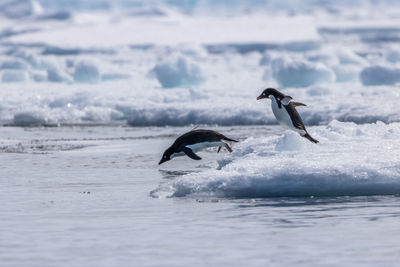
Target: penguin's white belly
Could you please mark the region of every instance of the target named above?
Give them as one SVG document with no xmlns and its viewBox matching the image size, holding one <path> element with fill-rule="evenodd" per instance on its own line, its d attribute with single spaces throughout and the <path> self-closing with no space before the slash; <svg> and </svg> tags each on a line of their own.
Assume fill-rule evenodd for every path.
<svg viewBox="0 0 400 267">
<path fill-rule="evenodd" d="M 274 98 L 272 99 L 271 100 L 271 104 L 272 110 L 276 118 L 280 125 L 288 129 L 290 129 L 297 132 L 301 134 L 304 134 L 304 131 L 300 129 L 295 128 L 289 114 L 288 113 L 286 109 L 282 104 L 281 108 L 280 109 L 277 102 Z"/>
<path fill-rule="evenodd" d="M 201 142 L 203 143 L 198 143 L 186 146 L 187 147 L 191 149 L 192 149 L 193 152 L 197 152 L 207 148 L 214 147 L 223 146 L 226 144 L 222 142 Z M 185 153 L 183 152 L 178 152 L 180 153 L 175 153 L 171 156 L 174 157 L 185 156 Z"/>
</svg>

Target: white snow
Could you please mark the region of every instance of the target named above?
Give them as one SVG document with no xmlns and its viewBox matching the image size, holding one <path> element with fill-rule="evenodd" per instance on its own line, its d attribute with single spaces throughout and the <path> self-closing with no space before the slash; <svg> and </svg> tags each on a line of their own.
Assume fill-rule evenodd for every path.
<svg viewBox="0 0 400 267">
<path fill-rule="evenodd" d="M 30 68 L 28 64 L 24 61 L 20 59 L 14 59 L 10 60 L 0 60 L 0 69 L 8 69 L 23 70 L 27 70 Z"/>
<path fill-rule="evenodd" d="M 70 81 L 71 79 L 69 76 L 63 73 L 58 69 L 56 68 L 52 68 L 47 70 L 47 75 L 48 81 L 53 82 L 63 82 Z"/>
<path fill-rule="evenodd" d="M 319 144 L 314 144 L 292 132 L 285 132 L 282 136 L 261 138 L 249 138 L 233 147 L 234 152 L 221 160 L 219 169 L 184 176 L 173 183 L 173 196 L 198 195 L 208 195 L 224 197 L 277 197 L 300 196 L 324 196 L 398 194 L 400 190 L 399 148 L 395 145 L 400 135 L 400 124 L 396 123 L 387 125 L 381 122 L 374 124 L 357 125 L 353 123 L 344 123 L 333 121 L 326 126 L 313 127 L 309 130 L 311 135 L 320 140 Z"/>
<path fill-rule="evenodd" d="M 96 83 L 100 81 L 100 72 L 97 66 L 94 62 L 82 61 L 77 63 L 74 72 L 73 76 L 75 81 L 77 82 L 92 83 Z"/>
<path fill-rule="evenodd" d="M 25 82 L 29 80 L 29 75 L 26 71 L 16 70 L 5 70 L 7 71 L 3 71 L 1 77 L 1 81 L 4 83 Z"/>
<path fill-rule="evenodd" d="M 315 84 L 322 83 L 329 83 L 335 81 L 335 76 L 334 72 L 321 63 L 316 63 L 305 61 L 298 61 L 282 58 L 274 60 L 271 64 L 272 64 L 272 74 L 274 78 L 280 86 L 285 87 L 307 87 Z"/>
<path fill-rule="evenodd" d="M 205 78 L 201 69 L 198 65 L 194 63 L 183 57 L 179 57 L 177 58 L 169 59 L 169 61 L 159 63 L 155 66 L 151 72 L 155 75 L 157 79 L 164 88 L 170 88 L 177 87 L 198 85 L 203 82 Z"/>
<path fill-rule="evenodd" d="M 43 113 L 36 111 L 26 111 L 15 114 L 14 118 L 13 123 L 16 126 L 42 126 L 46 124 L 47 124 L 47 120 L 44 115 Z"/>
<path fill-rule="evenodd" d="M 6 17 L 14 19 L 20 19 L 24 17 L 36 15 L 40 14 L 44 11 L 38 1 L 34 0 L 3 0 L 0 4 L 0 15 L 6 16 Z"/>
<path fill-rule="evenodd" d="M 400 69 L 398 68 L 379 66 L 372 66 L 370 67 L 364 68 L 360 74 L 360 78 L 361 82 L 365 85 L 392 85 L 396 83 L 400 82 Z"/>
<path fill-rule="evenodd" d="M 359 77 L 360 69 L 362 69 L 358 66 L 348 65 L 337 65 L 332 67 L 336 77 L 336 82 L 342 82 L 357 81 Z"/>
<path fill-rule="evenodd" d="M 220 44 L 270 44 L 277 45 L 292 44 L 296 47 L 319 41 L 319 37 L 310 17 L 304 16 L 296 16 L 288 18 L 282 18 L 278 17 L 270 18 L 258 15 L 251 16 L 227 17 L 221 19 L 217 17 L 193 17 L 177 15 L 171 17 L 159 17 L 143 19 L 127 17 L 120 21 L 90 21 L 79 25 L 79 18 L 76 19 L 78 25 L 67 22 L 62 31 L 55 29 L 44 30 L 37 32 L 24 34 L 23 36 L 11 36 L 8 40 L 14 43 L 44 43 L 50 46 L 75 48 L 80 47 L 88 48 L 99 47 L 109 48 L 124 45 L 144 45 L 155 44 L 159 45 L 194 44 L 207 44 L 211 45 Z M 294 26 L 297 30 L 293 31 Z"/>
<path fill-rule="evenodd" d="M 400 28 L 400 20 L 396 19 L 397 5 L 392 6 L 388 14 L 369 3 L 356 5 L 363 10 L 348 14 L 348 3 L 341 2 L 334 12 L 331 5 L 324 5 L 313 2 L 291 4 L 298 9 L 289 12 L 283 6 L 270 3 L 229 3 L 229 13 L 223 13 L 217 3 L 191 3 L 190 7 L 175 3 L 122 6 L 122 2 L 58 2 L 42 1 L 44 13 L 23 19 L 0 18 L 0 66 L 1 98 L 0 121 L 12 123 L 15 115 L 22 110 L 38 110 L 55 123 L 84 123 L 88 121 L 101 123 L 124 122 L 134 126 L 159 125 L 213 124 L 230 125 L 277 124 L 267 101 L 256 101 L 255 97 L 265 88 L 274 87 L 308 105 L 298 109 L 306 125 L 328 124 L 333 119 L 363 123 L 400 121 L 397 111 L 399 74 L 398 55 L 399 46 L 396 37 Z M 72 15 L 64 20 L 43 19 L 62 10 Z M 64 105 L 54 105 L 66 99 L 71 100 Z M 80 94 L 91 97 L 79 98 Z M 97 11 L 85 10 L 94 7 Z"/>
</svg>

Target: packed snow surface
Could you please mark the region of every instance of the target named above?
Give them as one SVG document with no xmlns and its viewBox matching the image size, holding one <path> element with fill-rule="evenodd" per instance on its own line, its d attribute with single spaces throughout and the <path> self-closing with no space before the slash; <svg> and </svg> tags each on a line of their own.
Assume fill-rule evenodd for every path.
<svg viewBox="0 0 400 267">
<path fill-rule="evenodd" d="M 207 195 L 223 197 L 249 198 L 266 197 L 294 197 L 360 195 L 391 195 L 400 193 L 400 152 L 397 145 L 400 134 L 400 124 L 396 123 L 387 125 L 383 123 L 357 125 L 353 123 L 346 123 L 333 121 L 326 126 L 313 127 L 309 132 L 314 137 L 319 140 L 320 144 L 313 144 L 292 131 L 288 131 L 280 136 L 248 138 L 233 147 L 234 152 L 219 161 L 219 169 L 186 175 L 171 184 L 174 192 L 170 195 L 177 197 L 189 195 Z"/>
</svg>

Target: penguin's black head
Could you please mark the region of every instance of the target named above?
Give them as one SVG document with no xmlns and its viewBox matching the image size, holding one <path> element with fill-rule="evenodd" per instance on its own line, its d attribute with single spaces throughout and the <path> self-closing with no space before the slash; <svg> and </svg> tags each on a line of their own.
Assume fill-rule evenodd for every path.
<svg viewBox="0 0 400 267">
<path fill-rule="evenodd" d="M 172 159 L 171 156 L 173 153 L 174 155 L 174 151 L 172 147 L 171 147 L 166 150 L 165 151 L 159 163 L 160 166 L 163 163 Z"/>
<path fill-rule="evenodd" d="M 273 88 L 268 88 L 264 90 L 261 95 L 257 97 L 257 100 L 264 99 L 264 98 L 268 98 L 272 95 L 273 96 L 277 99 L 282 99 L 284 96 L 284 94 Z"/>
</svg>

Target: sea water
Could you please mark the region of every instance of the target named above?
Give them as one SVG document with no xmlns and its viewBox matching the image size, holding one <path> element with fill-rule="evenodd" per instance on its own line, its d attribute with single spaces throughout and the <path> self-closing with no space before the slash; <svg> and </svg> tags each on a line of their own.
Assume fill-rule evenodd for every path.
<svg viewBox="0 0 400 267">
<path fill-rule="evenodd" d="M 160 166 L 157 164 L 164 150 L 181 134 L 190 129 L 186 127 L 170 128 L 136 128 L 121 126 L 34 128 L 2 127 L 0 133 L 0 202 L 0 266 L 271 266 L 397 266 L 399 259 L 399 197 L 392 191 L 382 191 L 380 185 L 390 182 L 382 171 L 390 162 L 389 155 L 381 152 L 375 156 L 381 166 L 353 174 L 357 160 L 336 154 L 336 163 L 328 163 L 334 160 L 329 154 L 330 146 L 345 150 L 345 134 L 350 140 L 357 132 L 357 126 L 337 123 L 331 126 L 339 136 L 335 145 L 324 138 L 324 129 L 313 128 L 309 129 L 322 143 L 315 145 L 284 132 L 280 127 L 213 127 L 242 143 L 232 145 L 233 153 L 211 149 L 198 153 L 204 160 L 195 162 L 187 157 L 177 158 Z M 385 132 L 391 130 L 371 125 L 360 127 L 366 141 L 373 131 Z M 323 154 L 317 164 L 314 157 L 301 158 L 315 149 Z M 365 184 L 370 190 L 364 195 L 362 181 L 354 182 L 359 175 L 364 175 Z M 301 196 L 293 196 L 293 188 L 285 188 L 289 178 L 297 193 L 302 192 Z M 349 197 L 346 186 L 360 189 Z M 317 165 L 314 177 L 305 165 Z M 370 175 L 375 180 L 378 190 L 374 195 Z M 291 176 L 287 179 L 279 170 L 282 166 Z M 318 196 L 319 191 L 326 192 L 332 184 L 331 194 Z M 393 173 L 394 187 L 398 184 L 399 177 Z M 392 134 L 400 134 L 398 127 L 393 127 Z M 318 168 L 329 168 L 329 175 Z M 377 159 L 387 156 L 389 163 Z M 225 171 L 230 165 L 235 171 Z M 339 180 L 343 187 L 335 187 Z M 299 177 L 304 179 L 304 187 Z M 185 195 L 182 187 L 186 185 Z"/>
</svg>

